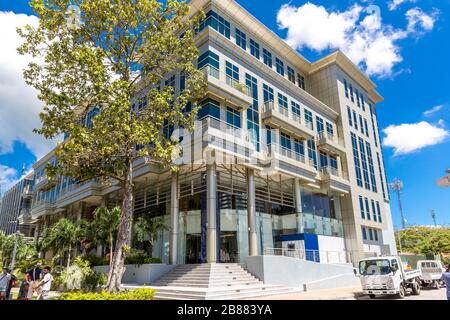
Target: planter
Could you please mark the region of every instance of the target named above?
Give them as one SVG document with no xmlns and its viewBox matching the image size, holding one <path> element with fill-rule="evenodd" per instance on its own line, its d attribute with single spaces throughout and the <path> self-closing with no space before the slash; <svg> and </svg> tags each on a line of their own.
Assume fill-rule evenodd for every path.
<svg viewBox="0 0 450 320">
<path fill-rule="evenodd" d="M 128 284 L 149 285 L 153 283 L 157 280 L 164 274 L 168 272 L 173 269 L 176 265 L 158 264 L 145 264 L 141 265 L 125 265 L 125 272 L 122 279 L 122 284 Z M 109 266 L 96 266 L 94 268 L 96 272 L 108 274 L 109 270 Z"/>
</svg>

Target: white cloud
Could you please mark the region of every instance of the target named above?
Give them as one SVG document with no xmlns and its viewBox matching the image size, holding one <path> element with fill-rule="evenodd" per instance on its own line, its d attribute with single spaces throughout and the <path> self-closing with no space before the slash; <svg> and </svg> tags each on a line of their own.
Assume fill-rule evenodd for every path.
<svg viewBox="0 0 450 320">
<path fill-rule="evenodd" d="M 1 191 L 0 195 L 2 195 L 8 190 L 16 183 L 17 179 L 17 173 L 15 169 L 0 164 L 0 187 Z"/>
<path fill-rule="evenodd" d="M 423 113 L 424 116 L 429 117 L 436 113 L 440 111 L 444 108 L 444 105 L 440 105 L 436 106 L 428 110 L 427 110 L 424 112 Z"/>
<path fill-rule="evenodd" d="M 38 114 L 42 109 L 42 105 L 37 98 L 37 92 L 26 84 L 22 76 L 22 71 L 31 59 L 18 54 L 16 49 L 20 44 L 22 40 L 16 33 L 16 28 L 28 24 L 36 26 L 39 22 L 37 17 L 0 11 L 0 44 L 1 48 L 0 61 L 0 154 L 4 154 L 13 152 L 13 145 L 15 141 L 23 142 L 32 153 L 39 159 L 54 147 L 54 142 L 47 140 L 31 131 L 40 126 L 40 120 Z"/>
<path fill-rule="evenodd" d="M 392 25 L 384 24 L 376 12 L 366 14 L 365 9 L 357 4 L 342 12 L 336 11 L 329 12 L 324 6 L 319 6 L 308 2 L 298 7 L 288 4 L 283 5 L 278 12 L 277 17 L 278 26 L 282 29 L 287 29 L 286 43 L 296 49 L 308 48 L 320 52 L 327 49 L 340 49 L 356 64 L 360 66 L 369 76 L 376 75 L 381 77 L 394 75 L 393 67 L 403 60 L 398 41 L 433 29 L 437 16 L 436 14 L 429 15 L 417 8 L 409 10 L 406 16 L 408 24 L 407 29 L 396 29 Z"/>
<path fill-rule="evenodd" d="M 417 1 L 415 0 L 392 0 L 388 2 L 388 7 L 391 11 L 395 10 L 400 6 L 405 3 L 410 2 L 410 3 L 414 3 Z"/>
<path fill-rule="evenodd" d="M 394 154 L 397 155 L 408 154 L 426 147 L 436 145 L 443 142 L 450 135 L 449 132 L 444 129 L 424 121 L 423 122 L 410 124 L 392 125 L 384 129 L 383 131 L 385 135 L 383 142 L 383 146 L 394 148 Z"/>
</svg>

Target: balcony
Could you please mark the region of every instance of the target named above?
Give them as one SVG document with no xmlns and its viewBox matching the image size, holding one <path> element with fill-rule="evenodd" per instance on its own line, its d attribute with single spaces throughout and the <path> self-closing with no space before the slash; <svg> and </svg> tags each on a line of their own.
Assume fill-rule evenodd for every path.
<svg viewBox="0 0 450 320">
<path fill-rule="evenodd" d="M 30 223 L 32 219 L 31 220 L 31 216 L 30 209 L 28 208 L 22 208 L 20 211 L 18 218 L 19 222 L 19 224 L 26 224 Z"/>
<path fill-rule="evenodd" d="M 325 132 L 321 132 L 316 138 L 316 141 L 318 149 L 334 154 L 345 154 L 346 152 L 345 146 L 343 140 L 339 139 L 335 136 Z"/>
<path fill-rule="evenodd" d="M 319 169 L 318 180 L 321 181 L 322 186 L 328 188 L 333 189 L 337 191 L 345 193 L 349 193 L 350 187 L 350 183 L 347 177 L 342 174 L 335 168 L 329 166 L 327 167 L 323 167 Z"/>
<path fill-rule="evenodd" d="M 269 101 L 264 104 L 264 110 L 262 115 L 262 119 L 266 122 L 293 133 L 297 135 L 306 139 L 310 138 L 315 136 L 315 132 L 312 129 L 312 123 L 305 123 L 302 118 L 297 115 L 292 113 L 288 107 L 288 109 L 278 106 L 278 104 L 273 101 Z"/>
<path fill-rule="evenodd" d="M 252 105 L 253 101 L 253 97 L 251 88 L 247 87 L 246 83 L 237 80 L 222 72 L 217 69 L 210 66 L 206 66 L 200 70 L 204 72 L 208 83 L 208 92 L 222 100 L 224 100 L 237 108 L 241 111 L 248 109 L 248 107 Z"/>
<path fill-rule="evenodd" d="M 35 190 L 40 191 L 46 191 L 51 189 L 56 186 L 59 182 L 59 177 L 57 177 L 53 179 L 50 180 L 46 175 L 44 175 L 35 180 Z"/>
<path fill-rule="evenodd" d="M 32 185 L 26 185 L 23 190 L 22 194 L 22 198 L 27 199 L 31 199 L 34 195 L 34 191 L 32 189 Z"/>
<path fill-rule="evenodd" d="M 32 221 L 33 220 L 35 220 L 42 216 L 49 215 L 50 215 L 54 213 L 55 205 L 53 201 L 45 200 L 37 202 L 33 205 L 33 206 L 30 211 Z"/>
<path fill-rule="evenodd" d="M 57 200 L 56 205 L 57 208 L 61 208 L 71 203 L 81 201 L 89 203 L 98 204 L 101 202 L 102 192 L 102 185 L 95 180 L 91 180 L 93 181 L 89 181 L 77 184 L 72 184 L 70 185 L 62 191 Z"/>
</svg>

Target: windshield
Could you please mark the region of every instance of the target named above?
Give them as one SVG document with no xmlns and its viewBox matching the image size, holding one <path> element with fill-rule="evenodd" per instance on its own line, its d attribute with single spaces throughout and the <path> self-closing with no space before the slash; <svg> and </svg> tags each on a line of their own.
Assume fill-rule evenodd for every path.
<svg viewBox="0 0 450 320">
<path fill-rule="evenodd" d="M 387 275 L 391 273 L 391 270 L 389 260 L 385 259 L 380 259 L 378 260 L 371 260 L 361 261 L 359 264 L 359 271 L 361 275 Z"/>
</svg>

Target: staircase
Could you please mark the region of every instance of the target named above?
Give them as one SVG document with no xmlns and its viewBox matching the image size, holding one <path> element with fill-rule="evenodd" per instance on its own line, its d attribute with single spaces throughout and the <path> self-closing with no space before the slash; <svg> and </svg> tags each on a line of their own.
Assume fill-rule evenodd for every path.
<svg viewBox="0 0 450 320">
<path fill-rule="evenodd" d="M 248 272 L 238 264 L 201 264 L 197 265 L 179 265 L 152 284 L 151 287 L 157 290 L 155 299 L 186 300 L 226 300 L 248 298 L 281 294 L 296 292 L 296 289 L 275 285 L 266 285 L 261 281 Z M 125 286 L 131 290 L 136 287 L 130 286 Z"/>
</svg>

